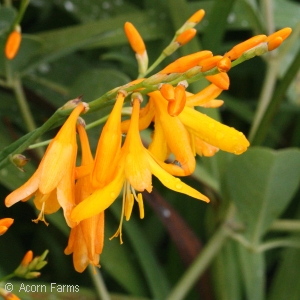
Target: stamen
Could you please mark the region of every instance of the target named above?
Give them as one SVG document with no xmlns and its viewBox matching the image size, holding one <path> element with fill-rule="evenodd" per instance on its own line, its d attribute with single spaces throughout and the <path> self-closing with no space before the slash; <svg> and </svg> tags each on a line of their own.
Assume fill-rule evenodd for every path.
<svg viewBox="0 0 300 300">
<path fill-rule="evenodd" d="M 139 193 L 138 196 L 138 202 L 140 214 L 140 219 L 143 219 L 144 217 L 144 209 L 143 198 L 141 193 Z"/>
<path fill-rule="evenodd" d="M 123 244 L 122 235 L 122 226 L 124 214 L 125 209 L 125 205 L 126 189 L 126 183 L 127 183 L 126 181 L 123 188 L 123 192 L 122 207 L 121 216 L 119 226 L 117 230 L 114 235 L 109 238 L 109 240 L 113 240 L 112 239 L 119 236 L 120 242 L 120 244 Z"/>
<path fill-rule="evenodd" d="M 44 210 L 45 202 L 43 202 L 41 211 L 40 212 L 37 219 L 31 220 L 35 223 L 38 223 L 39 221 L 43 221 L 47 227 L 48 225 L 50 224 L 46 222 L 44 215 Z"/>
</svg>

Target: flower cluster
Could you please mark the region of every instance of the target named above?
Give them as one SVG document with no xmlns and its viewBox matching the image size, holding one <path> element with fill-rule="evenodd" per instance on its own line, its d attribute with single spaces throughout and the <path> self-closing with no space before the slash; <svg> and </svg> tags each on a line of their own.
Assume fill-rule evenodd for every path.
<svg viewBox="0 0 300 300">
<path fill-rule="evenodd" d="M 118 197 L 123 190 L 121 221 L 115 236 L 119 236 L 122 244 L 122 219 L 129 220 L 135 200 L 139 206 L 140 218 L 144 218 L 143 192 L 152 193 L 152 175 L 158 178 L 162 184 L 173 191 L 185 194 L 197 199 L 209 202 L 208 197 L 181 181 L 178 177 L 190 175 L 194 172 L 196 163 L 195 156 L 212 156 L 220 150 L 239 155 L 248 149 L 249 143 L 244 134 L 213 119 L 198 111 L 195 107 L 216 108 L 223 104 L 222 100 L 216 99 L 223 90 L 229 89 L 229 77 L 227 73 L 233 65 L 241 61 L 274 49 L 290 34 L 291 30 L 286 28 L 269 36 L 261 35 L 252 38 L 234 47 L 224 55 L 215 56 L 209 51 L 201 51 L 178 59 L 154 75 L 145 77 L 154 67 L 148 68 L 148 58 L 145 45 L 139 33 L 131 23 L 127 22 L 125 26 L 125 32 L 136 55 L 139 67 L 139 79 L 106 93 L 115 97 L 115 104 L 101 133 L 94 159 L 91 151 L 83 120 L 78 116 L 88 110 L 88 104 L 82 102 L 78 99 L 72 103 L 75 107 L 66 121 L 49 145 L 37 170 L 27 182 L 6 197 L 5 203 L 8 207 L 19 201 L 26 201 L 34 196 L 34 203 L 40 213 L 37 219 L 45 222 L 45 214 L 53 213 L 62 207 L 67 224 L 71 227 L 70 239 L 64 253 L 69 254 L 73 253 L 73 261 L 76 270 L 82 273 L 89 263 L 99 267 L 99 257 L 103 249 L 104 226 L 104 212 Z M 204 16 L 204 11 L 200 10 L 193 15 L 177 32 L 169 46 L 165 48 L 159 60 L 169 55 L 196 35 L 194 27 Z M 188 84 L 200 79 L 207 80 L 208 86 L 195 95 L 187 91 Z M 150 124 L 154 125 L 151 142 L 146 148 L 141 139 L 140 131 L 149 128 Z M 131 118 L 122 121 L 122 109 L 128 99 L 132 100 Z M 78 133 L 82 152 L 81 166 L 76 166 L 77 145 L 76 129 Z M 146 104 L 141 103 L 147 98 Z"/>
</svg>

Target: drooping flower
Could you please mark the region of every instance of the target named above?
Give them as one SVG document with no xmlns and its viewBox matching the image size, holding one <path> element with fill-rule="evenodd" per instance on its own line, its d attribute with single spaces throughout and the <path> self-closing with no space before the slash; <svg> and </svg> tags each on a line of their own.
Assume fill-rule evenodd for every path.
<svg viewBox="0 0 300 300">
<path fill-rule="evenodd" d="M 102 251 L 104 239 L 104 210 L 98 214 L 94 216 L 81 221 L 81 222 L 71 229 L 68 245 L 64 251 L 66 255 L 73 253 L 73 261 L 74 267 L 77 272 L 83 272 L 89 263 L 95 266 L 99 266 L 99 258 Z M 90 178 L 90 174 L 78 179 L 75 186 L 75 203 L 78 204 L 90 195 L 94 191 Z M 88 166 L 93 164 L 93 159 L 89 145 L 88 139 L 83 124 L 77 124 L 81 144 L 82 154 L 82 159 L 81 166 Z"/>
<path fill-rule="evenodd" d="M 112 181 L 102 188 L 97 190 L 90 196 L 75 207 L 71 216 L 74 222 L 78 222 L 102 212 L 112 204 L 118 196 L 125 183 L 125 192 L 131 194 L 134 190 L 141 192 L 145 190 L 151 193 L 152 189 L 152 174 L 158 178 L 165 186 L 177 192 L 183 193 L 200 200 L 209 201 L 207 197 L 184 183 L 178 178 L 172 176 L 159 165 L 148 150 L 143 145 L 139 133 L 139 123 L 140 100 L 134 97 L 133 104 L 133 109 L 129 127 L 124 144 L 118 158 L 116 157 L 118 161 L 117 167 Z M 128 194 L 124 196 L 124 204 L 127 205 L 125 202 L 132 197 Z M 137 196 L 137 202 L 141 201 L 141 196 Z M 140 209 L 143 207 L 140 203 Z M 127 187 L 129 183 L 130 188 Z"/>
<path fill-rule="evenodd" d="M 78 116 L 85 110 L 85 106 L 81 101 L 70 115 L 55 137 L 50 143 L 42 160 L 38 168 L 28 181 L 8 195 L 5 200 L 5 205 L 9 207 L 20 201 L 26 201 L 35 195 L 34 202 L 35 206 L 41 211 L 35 222 L 41 220 L 45 222 L 44 215 L 55 212 L 61 207 L 63 208 L 66 221 L 70 227 L 76 225 L 70 219 L 70 213 L 75 204 L 74 199 L 75 169 L 75 163 L 77 151 L 76 134 L 76 123 Z"/>
</svg>

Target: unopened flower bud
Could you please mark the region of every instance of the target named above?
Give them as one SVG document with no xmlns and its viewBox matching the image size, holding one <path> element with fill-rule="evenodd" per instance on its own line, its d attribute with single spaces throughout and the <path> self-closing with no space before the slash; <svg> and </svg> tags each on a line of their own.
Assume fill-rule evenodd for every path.
<svg viewBox="0 0 300 300">
<path fill-rule="evenodd" d="M 30 162 L 30 159 L 26 158 L 24 155 L 20 154 L 14 154 L 11 159 L 11 160 L 16 167 L 23 172 L 24 172 L 23 166 L 24 167 L 26 165 L 29 160 Z"/>
<path fill-rule="evenodd" d="M 217 63 L 217 67 L 219 72 L 228 72 L 230 70 L 231 66 L 231 61 L 228 57 L 224 57 L 219 61 Z"/>
<path fill-rule="evenodd" d="M 224 73 L 220 73 L 213 75 L 204 77 L 208 80 L 215 85 L 223 90 L 228 90 L 230 81 L 229 78 L 228 74 L 223 72 Z"/>
<path fill-rule="evenodd" d="M 22 262 L 21 260 L 21 265 L 24 266 L 28 266 L 31 261 L 32 261 L 33 257 L 33 253 L 30 249 L 24 256 Z"/>
<path fill-rule="evenodd" d="M 46 261 L 43 261 L 39 262 L 36 266 L 35 270 L 40 270 L 41 269 L 46 265 L 47 265 L 48 262 Z"/>
<path fill-rule="evenodd" d="M 271 51 L 277 48 L 282 44 L 283 40 L 282 38 L 278 36 L 279 37 L 277 37 L 273 39 L 268 42 L 268 51 Z"/>
<path fill-rule="evenodd" d="M 234 60 L 240 57 L 243 53 L 252 48 L 266 41 L 267 37 L 266 35 L 257 35 L 235 46 L 229 51 L 226 53 L 225 53 L 224 57 L 228 57 L 230 60 Z"/>
<path fill-rule="evenodd" d="M 205 14 L 205 11 L 202 9 L 200 9 L 191 16 L 184 24 L 176 33 L 176 34 L 180 34 L 190 28 L 192 28 L 196 26 L 203 18 Z"/>
<path fill-rule="evenodd" d="M 3 235 L 13 223 L 14 221 L 14 219 L 10 218 L 2 218 L 4 219 L 0 219 L 0 235 Z"/>
<path fill-rule="evenodd" d="M 287 27 L 285 28 L 284 28 L 273 33 L 274 34 L 269 35 L 265 41 L 269 43 L 271 41 L 277 38 L 277 37 L 281 37 L 283 41 L 291 34 L 292 30 L 291 28 Z"/>
<path fill-rule="evenodd" d="M 165 99 L 169 101 L 174 101 L 175 99 L 175 93 L 174 88 L 171 84 L 165 83 L 166 84 L 162 84 L 159 90 L 160 90 L 160 92 Z"/>
<path fill-rule="evenodd" d="M 190 28 L 181 33 L 175 40 L 180 46 L 182 46 L 186 44 L 196 35 L 197 31 L 196 29 L 192 28 Z"/>
<path fill-rule="evenodd" d="M 208 51 L 204 50 L 206 51 L 201 51 L 188 55 L 182 57 L 176 60 L 158 73 L 162 74 L 179 73 L 183 73 L 194 67 L 198 65 L 201 61 L 210 57 L 212 57 L 212 51 Z"/>
<path fill-rule="evenodd" d="M 132 23 L 128 22 L 126 22 L 124 26 L 124 30 L 131 47 L 135 53 L 137 53 L 141 55 L 146 51 L 146 48 L 143 40 L 139 33 Z"/>
<path fill-rule="evenodd" d="M 27 279 L 32 279 L 40 277 L 41 273 L 39 272 L 28 272 L 30 273 L 26 274 L 24 278 Z"/>
<path fill-rule="evenodd" d="M 10 33 L 7 39 L 5 46 L 5 54 L 6 58 L 10 60 L 14 59 L 18 52 L 21 42 L 22 39 L 21 30 L 20 26 L 17 26 L 15 30 Z"/>
<path fill-rule="evenodd" d="M 179 84 L 179 85 L 176 86 L 174 91 L 175 95 L 175 97 L 174 101 L 170 101 L 169 100 L 167 109 L 170 116 L 177 116 L 181 113 L 185 106 L 186 102 L 186 96 L 185 89 L 186 89 L 184 85 Z"/>
<path fill-rule="evenodd" d="M 223 56 L 218 55 L 216 56 L 210 57 L 201 61 L 199 64 L 199 65 L 201 68 L 201 72 L 205 72 L 212 69 L 212 68 L 216 67 L 218 62 L 222 59 L 223 59 Z"/>
</svg>

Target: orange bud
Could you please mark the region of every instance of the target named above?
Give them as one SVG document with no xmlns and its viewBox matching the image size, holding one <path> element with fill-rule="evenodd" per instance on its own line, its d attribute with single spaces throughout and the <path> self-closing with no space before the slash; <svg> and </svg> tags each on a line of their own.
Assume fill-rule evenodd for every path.
<svg viewBox="0 0 300 300">
<path fill-rule="evenodd" d="M 17 54 L 18 51 L 20 46 L 22 37 L 20 31 L 16 30 L 15 30 L 11 32 L 8 37 L 5 46 L 5 54 L 6 58 L 10 60 L 14 59 Z"/>
<path fill-rule="evenodd" d="M 0 235 L 3 235 L 13 223 L 14 221 L 14 219 L 10 218 L 2 218 L 4 219 L 0 219 Z"/>
<path fill-rule="evenodd" d="M 24 256 L 21 262 L 21 265 L 24 266 L 28 266 L 31 261 L 32 261 L 33 257 L 33 253 L 30 249 Z"/>
<path fill-rule="evenodd" d="M 165 83 L 167 84 L 162 84 L 160 88 L 160 92 L 165 99 L 169 101 L 174 101 L 175 99 L 175 93 L 174 88 L 171 84 Z"/>
<path fill-rule="evenodd" d="M 224 57 L 219 55 L 218 56 L 214 56 L 201 61 L 199 64 L 199 65 L 201 68 L 201 72 L 205 72 L 215 67 L 219 61 Z"/>
<path fill-rule="evenodd" d="M 279 37 L 277 37 L 273 39 L 268 42 L 268 51 L 271 51 L 277 48 L 282 44 L 283 40 L 282 38 L 278 36 Z"/>
<path fill-rule="evenodd" d="M 266 42 L 270 42 L 272 40 L 278 37 L 281 37 L 283 41 L 284 40 L 291 34 L 292 30 L 291 28 L 288 27 L 284 28 L 272 34 L 267 37 Z"/>
<path fill-rule="evenodd" d="M 217 64 L 218 71 L 221 72 L 228 72 L 230 70 L 231 66 L 231 60 L 227 57 L 223 57 Z"/>
<path fill-rule="evenodd" d="M 145 51 L 146 50 L 144 42 L 142 38 L 137 30 L 132 23 L 128 22 L 126 22 L 124 26 L 125 33 L 130 44 L 135 53 L 142 55 Z"/>
<path fill-rule="evenodd" d="M 261 43 L 266 41 L 267 37 L 266 35 L 257 35 L 233 47 L 229 52 L 225 53 L 224 57 L 228 57 L 230 60 L 234 60 L 238 58 L 246 51 L 256 46 Z"/>
<path fill-rule="evenodd" d="M 186 103 L 186 99 L 185 86 L 181 85 L 177 85 L 179 86 L 176 86 L 174 91 L 175 93 L 175 100 L 173 101 L 169 101 L 168 104 L 167 111 L 168 109 L 168 114 L 173 117 L 176 116 L 177 116 L 181 113 L 184 108 Z"/>
<path fill-rule="evenodd" d="M 175 42 L 179 43 L 180 46 L 182 46 L 186 44 L 196 35 L 197 31 L 196 29 L 192 28 L 186 30 L 182 33 L 176 38 Z"/>
<path fill-rule="evenodd" d="M 176 60 L 165 68 L 159 72 L 160 74 L 179 73 L 183 73 L 196 66 L 203 60 L 212 56 L 212 52 L 208 51 L 204 50 L 206 51 L 201 51 L 188 55 L 182 57 Z"/>
<path fill-rule="evenodd" d="M 196 24 L 200 22 L 203 18 L 205 14 L 205 11 L 202 9 L 199 10 L 190 17 L 187 22 L 194 23 Z"/>
<path fill-rule="evenodd" d="M 223 90 L 228 90 L 230 81 L 229 78 L 228 74 L 223 72 L 224 73 L 219 73 L 215 75 L 207 76 L 206 77 L 207 81 L 208 80 L 215 85 Z"/>
</svg>

